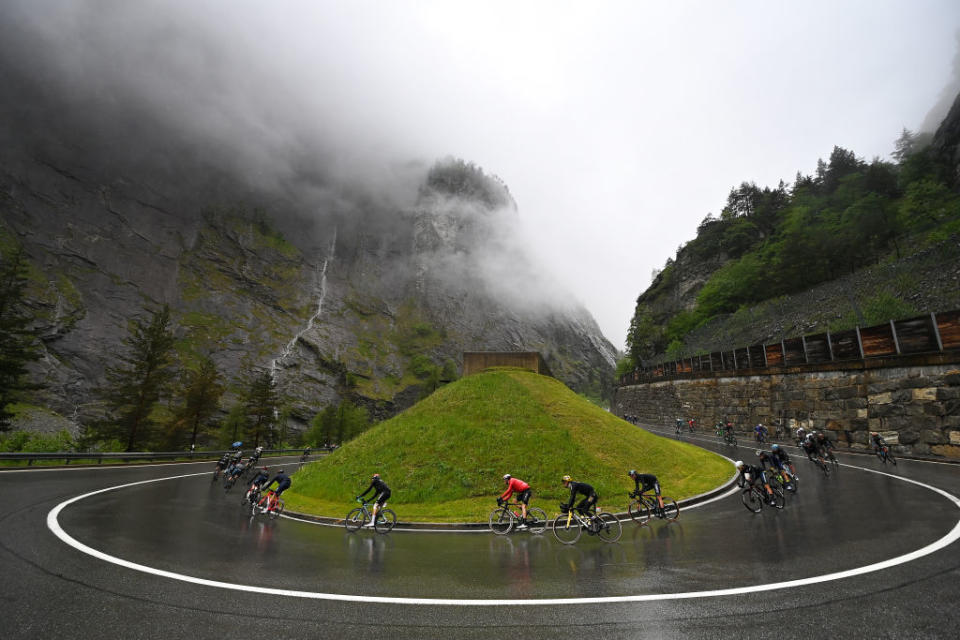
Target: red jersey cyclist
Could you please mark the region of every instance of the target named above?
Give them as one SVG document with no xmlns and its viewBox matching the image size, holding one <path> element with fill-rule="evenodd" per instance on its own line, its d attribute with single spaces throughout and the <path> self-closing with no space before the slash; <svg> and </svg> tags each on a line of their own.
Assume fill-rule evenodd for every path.
<svg viewBox="0 0 960 640">
<path fill-rule="evenodd" d="M 504 474 L 503 479 L 506 484 L 506 490 L 497 498 L 498 506 L 506 503 L 515 491 L 517 494 L 517 501 L 521 506 L 521 521 L 517 529 L 527 529 L 526 518 L 528 505 L 532 492 L 529 484 L 517 478 L 512 477 L 510 474 Z"/>
</svg>

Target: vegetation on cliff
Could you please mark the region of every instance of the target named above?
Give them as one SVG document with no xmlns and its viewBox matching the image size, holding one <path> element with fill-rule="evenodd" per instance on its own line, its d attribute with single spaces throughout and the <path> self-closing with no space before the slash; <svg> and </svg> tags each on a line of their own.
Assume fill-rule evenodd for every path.
<svg viewBox="0 0 960 640">
<path fill-rule="evenodd" d="M 650 434 L 595 406 L 554 379 L 523 370 L 496 369 L 450 383 L 405 412 L 374 427 L 330 455 L 294 474 L 292 488 L 284 494 L 289 509 L 338 517 L 354 506 L 351 498 L 366 488 L 372 473 L 379 472 L 393 491 L 391 502 L 401 519 L 429 521 L 483 520 L 495 504 L 495 497 L 503 490 L 501 476 L 508 472 L 532 484 L 535 504 L 550 512 L 569 494 L 559 483 L 564 473 L 591 484 L 598 490 L 601 505 L 614 511 L 623 508 L 632 485 L 625 473 L 632 468 L 657 475 L 665 492 L 678 499 L 697 494 L 721 484 L 733 471 L 725 460 L 705 450 Z"/>
<path fill-rule="evenodd" d="M 699 226 L 696 238 L 679 249 L 676 260 L 669 260 L 648 289 L 639 296 L 627 340 L 631 364 L 647 361 L 659 355 L 676 356 L 690 352 L 685 340 L 690 333 L 715 319 L 759 303 L 801 291 L 888 259 L 897 259 L 920 248 L 941 242 L 960 231 L 960 200 L 951 166 L 927 146 L 928 138 L 904 131 L 896 144 L 895 163 L 877 159 L 867 162 L 845 149 L 835 146 L 827 161 L 819 160 L 814 176 L 798 173 L 792 185 L 781 182 L 773 189 L 746 182 L 732 189 L 719 216 L 708 215 Z M 685 304 L 672 303 L 682 270 L 679 263 L 703 265 L 708 277 Z M 913 307 L 889 296 L 872 302 L 880 308 L 880 315 L 910 313 Z"/>
</svg>

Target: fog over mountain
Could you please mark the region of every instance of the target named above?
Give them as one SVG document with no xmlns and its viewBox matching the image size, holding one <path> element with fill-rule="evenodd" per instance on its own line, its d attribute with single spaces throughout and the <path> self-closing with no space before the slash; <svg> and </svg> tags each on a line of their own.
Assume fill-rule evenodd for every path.
<svg viewBox="0 0 960 640">
<path fill-rule="evenodd" d="M 347 397 L 383 417 L 415 401 L 431 368 L 458 361 L 463 350 L 541 350 L 558 376 L 576 389 L 598 394 L 609 385 L 615 352 L 587 311 L 531 260 L 517 222 L 522 213 L 506 185 L 490 171 L 456 158 L 424 158 L 395 134 L 396 123 L 382 121 L 383 105 L 368 105 L 336 59 L 337 40 L 284 42 L 269 20 L 255 23 L 231 14 L 229 3 L 111 2 L 6 3 L 0 12 L 0 147 L 0 231 L 16 236 L 33 262 L 33 300 L 44 334 L 45 357 L 34 371 L 49 405 L 80 420 L 97 412 L 94 389 L 118 352 L 130 318 L 162 303 L 172 304 L 186 349 L 211 354 L 229 378 L 268 368 L 294 406 L 293 419 L 303 425 L 318 407 Z M 318 47 L 307 57 L 297 47 Z"/>
</svg>

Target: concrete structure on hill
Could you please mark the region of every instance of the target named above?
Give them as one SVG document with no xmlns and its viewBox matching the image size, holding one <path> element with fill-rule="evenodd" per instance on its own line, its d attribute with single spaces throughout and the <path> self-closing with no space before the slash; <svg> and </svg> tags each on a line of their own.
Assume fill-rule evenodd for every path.
<svg viewBox="0 0 960 640">
<path fill-rule="evenodd" d="M 554 377 L 545 361 L 539 352 L 463 352 L 463 376 L 465 377 L 493 367 L 514 367 L 528 369 L 539 374 Z"/>
</svg>

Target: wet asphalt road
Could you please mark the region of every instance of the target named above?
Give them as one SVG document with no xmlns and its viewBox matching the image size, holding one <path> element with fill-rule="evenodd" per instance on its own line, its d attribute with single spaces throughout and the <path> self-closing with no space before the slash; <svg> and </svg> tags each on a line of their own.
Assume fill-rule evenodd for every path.
<svg viewBox="0 0 960 640">
<path fill-rule="evenodd" d="M 585 536 L 575 547 L 560 546 L 548 531 L 544 536 L 396 532 L 385 537 L 287 520 L 250 519 L 239 507 L 239 487 L 229 496 L 208 481 L 210 464 L 109 469 L 1 472 L 0 483 L 9 508 L 0 518 L 0 595 L 3 607 L 1 638 L 201 638 L 250 633 L 276 638 L 393 636 L 415 638 L 487 637 L 495 632 L 526 637 L 751 637 L 957 637 L 960 614 L 960 542 L 914 561 L 877 572 L 814 585 L 733 596 L 646 602 L 483 607 L 343 602 L 250 593 L 192 584 L 108 564 L 65 545 L 46 526 L 47 513 L 62 501 L 87 492 L 129 482 L 195 473 L 200 474 L 101 493 L 64 508 L 59 520 L 64 530 L 81 542 L 112 556 L 176 573 L 232 583 L 324 593 L 417 598 L 508 599 L 597 597 L 713 590 L 804 578 L 870 564 L 908 553 L 942 537 L 956 525 L 960 510 L 932 491 L 882 475 L 847 467 L 828 480 L 798 459 L 802 489 L 783 511 L 746 512 L 737 495 L 683 512 L 677 524 L 656 523 L 644 528 L 625 522 L 622 541 L 611 546 Z M 892 472 L 960 495 L 960 467 L 904 461 Z M 716 446 L 711 436 L 687 438 L 733 458 L 750 456 L 753 448 L 734 451 Z M 881 470 L 879 462 L 867 456 L 840 456 L 843 463 Z M 629 483 L 625 477 L 623 496 L 600 500 L 608 509 L 625 507 Z M 402 501 L 392 501 L 402 519 Z"/>
</svg>

